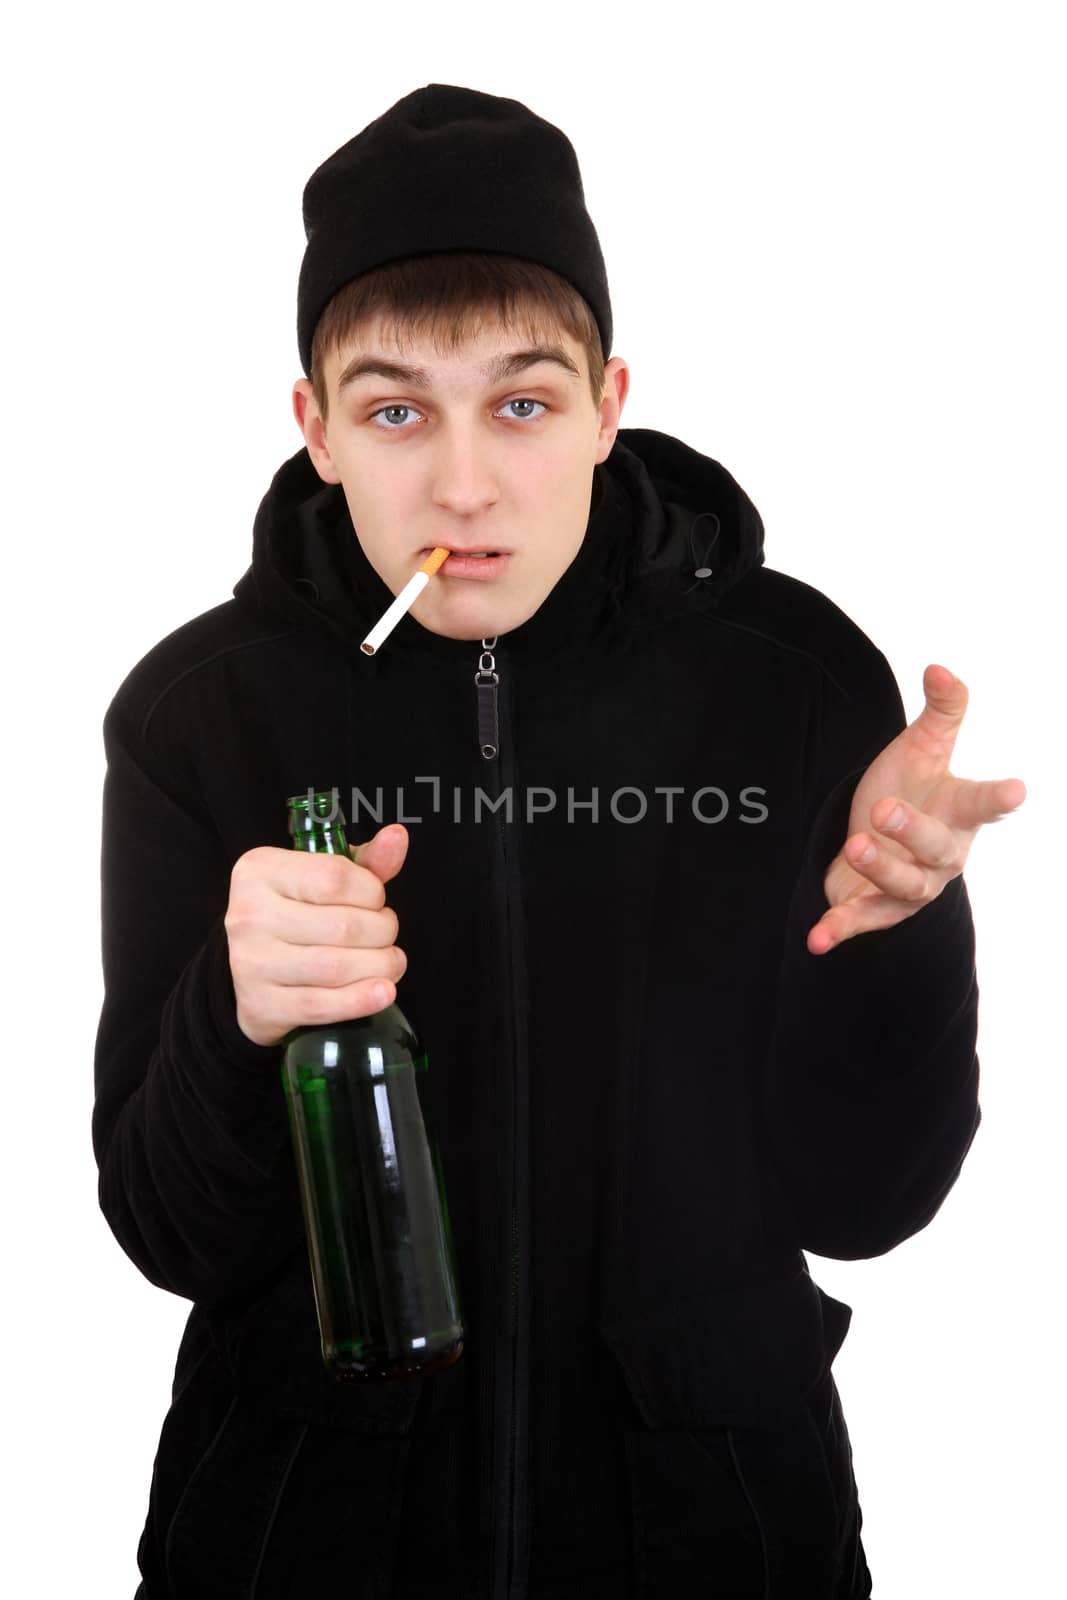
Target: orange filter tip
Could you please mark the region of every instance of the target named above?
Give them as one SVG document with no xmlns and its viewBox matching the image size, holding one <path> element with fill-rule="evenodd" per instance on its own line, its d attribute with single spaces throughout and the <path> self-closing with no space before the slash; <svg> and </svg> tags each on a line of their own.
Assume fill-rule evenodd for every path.
<svg viewBox="0 0 1067 1600">
<path fill-rule="evenodd" d="M 434 575 L 448 558 L 451 553 L 446 547 L 436 547 L 427 558 L 418 570 L 430 576 Z"/>
</svg>

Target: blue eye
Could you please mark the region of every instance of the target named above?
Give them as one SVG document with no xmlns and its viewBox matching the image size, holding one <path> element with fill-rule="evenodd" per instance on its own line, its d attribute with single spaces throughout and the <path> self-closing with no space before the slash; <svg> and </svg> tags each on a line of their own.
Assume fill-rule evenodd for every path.
<svg viewBox="0 0 1067 1600">
<path fill-rule="evenodd" d="M 373 414 L 372 420 L 392 414 L 410 412 L 412 408 L 397 405 L 384 408 Z M 401 431 L 397 428 L 392 428 L 392 431 Z"/>
<path fill-rule="evenodd" d="M 540 407 L 540 413 L 529 413 L 519 416 L 513 415 L 511 420 L 537 420 L 539 415 L 548 409 L 544 403 L 527 398 L 521 398 L 503 403 L 505 408 L 517 406 Z M 407 415 L 411 414 L 420 415 L 414 408 L 403 405 L 392 405 L 381 409 L 373 414 L 371 420 L 377 422 L 377 418 L 395 417 L 399 414 Z M 391 421 L 378 424 L 383 431 L 411 431 L 406 429 L 403 422 L 397 423 Z"/>
<path fill-rule="evenodd" d="M 528 398 L 523 398 L 504 403 L 508 406 L 514 406 L 518 405 L 527 406 L 539 406 L 542 412 L 548 408 L 542 403 Z M 526 420 L 525 417 L 517 420 Z"/>
</svg>

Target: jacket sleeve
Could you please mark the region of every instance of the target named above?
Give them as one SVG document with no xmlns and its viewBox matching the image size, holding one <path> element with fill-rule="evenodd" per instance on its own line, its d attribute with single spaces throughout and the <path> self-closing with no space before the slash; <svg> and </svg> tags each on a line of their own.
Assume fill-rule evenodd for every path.
<svg viewBox="0 0 1067 1600">
<path fill-rule="evenodd" d="M 828 866 L 846 841 L 852 796 L 869 763 L 907 724 L 890 665 L 874 648 L 863 684 L 848 691 L 826 680 L 803 864 L 791 896 L 780 975 L 773 1042 L 761 1086 L 760 1120 L 771 1161 L 768 1183 L 781 1221 L 802 1248 L 827 1257 L 854 1259 L 882 1255 L 929 1224 L 954 1184 L 980 1123 L 974 928 L 963 875 L 953 879 L 936 899 L 894 927 L 859 935 L 818 958 L 806 950 L 807 933 L 829 907 L 822 885 Z"/>
<path fill-rule="evenodd" d="M 182 795 L 173 779 L 182 762 L 148 752 L 144 731 L 124 708 L 119 694 L 106 715 L 101 873 L 104 998 L 96 1041 L 93 1146 L 99 1169 L 99 1205 L 120 1244 L 150 1282 L 207 1305 L 240 1295 L 270 1272 L 300 1236 L 299 1201 L 293 1186 L 290 1137 L 280 1071 L 280 1049 L 253 1045 L 238 1027 L 224 917 L 232 865 L 205 809 L 194 794 Z"/>
</svg>

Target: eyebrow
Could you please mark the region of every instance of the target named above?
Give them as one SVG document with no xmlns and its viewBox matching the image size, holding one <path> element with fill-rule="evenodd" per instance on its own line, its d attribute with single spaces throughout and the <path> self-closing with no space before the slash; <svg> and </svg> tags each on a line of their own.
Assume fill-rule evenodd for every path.
<svg viewBox="0 0 1067 1600">
<path fill-rule="evenodd" d="M 433 377 L 428 369 L 391 361 L 376 355 L 354 357 L 344 369 L 338 382 L 338 394 L 360 379 L 369 376 L 377 376 L 424 392 L 432 389 Z M 579 380 L 581 372 L 560 345 L 546 344 L 501 355 L 482 365 L 479 370 L 488 382 L 495 383 L 543 362 L 554 363 Z"/>
</svg>

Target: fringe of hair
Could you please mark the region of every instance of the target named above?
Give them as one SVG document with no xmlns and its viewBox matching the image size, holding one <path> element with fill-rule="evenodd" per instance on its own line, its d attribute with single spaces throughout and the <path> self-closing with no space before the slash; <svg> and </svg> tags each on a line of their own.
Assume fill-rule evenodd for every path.
<svg viewBox="0 0 1067 1600">
<path fill-rule="evenodd" d="M 531 340 L 564 331 L 585 349 L 594 406 L 599 406 L 603 392 L 605 360 L 598 327 L 587 302 L 572 285 L 550 269 L 512 256 L 464 251 L 415 256 L 382 265 L 348 283 L 331 299 L 317 324 L 312 344 L 311 379 L 313 393 L 324 423 L 329 419 L 324 369 L 328 357 L 347 346 L 370 321 L 392 322 L 394 339 L 401 348 L 404 334 L 428 334 L 435 348 L 455 351 L 476 331 L 483 318 L 496 316 L 512 331 L 525 333 Z"/>
</svg>

